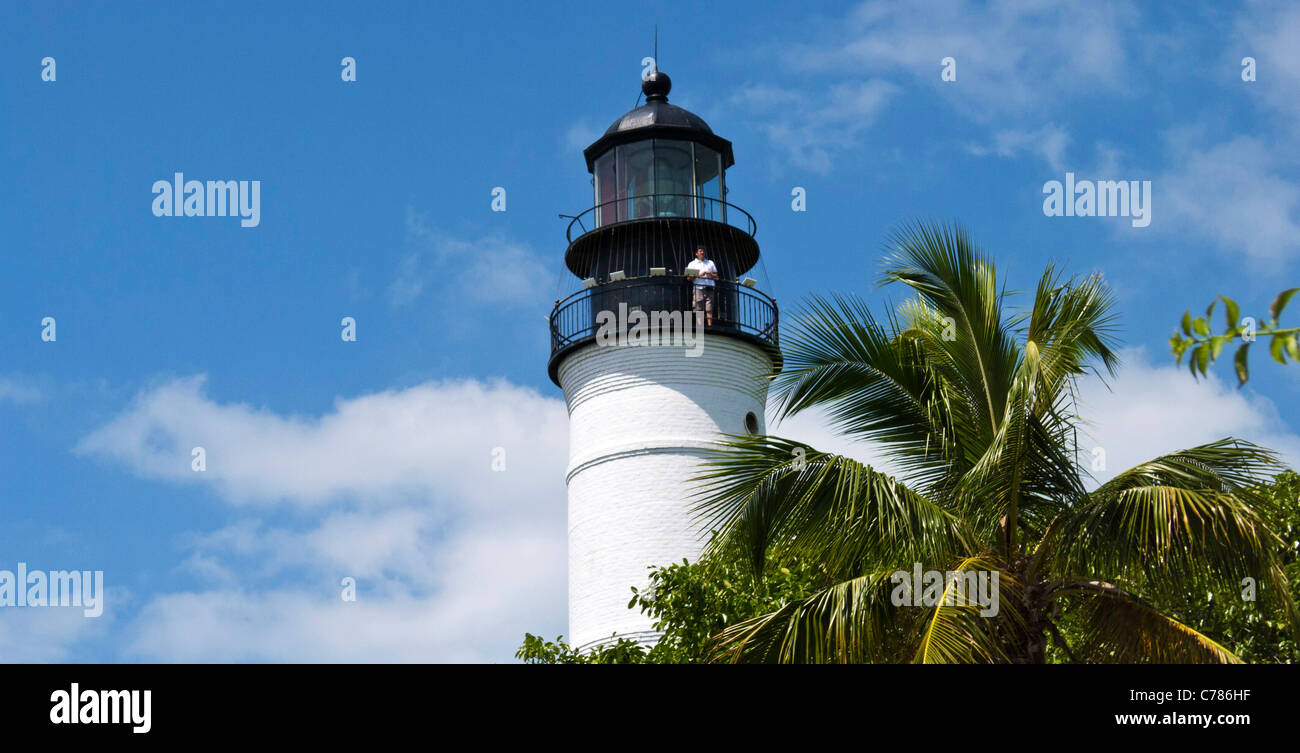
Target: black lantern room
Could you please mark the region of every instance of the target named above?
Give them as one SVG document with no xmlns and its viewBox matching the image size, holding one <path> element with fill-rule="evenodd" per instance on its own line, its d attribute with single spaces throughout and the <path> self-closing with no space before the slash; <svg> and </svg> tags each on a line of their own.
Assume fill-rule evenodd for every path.
<svg viewBox="0 0 1300 753">
<path fill-rule="evenodd" d="M 641 81 L 646 103 L 621 116 L 584 153 L 588 171 L 593 174 L 594 206 L 570 220 L 565 266 L 582 283 L 579 291 L 557 302 L 551 317 L 552 351 L 549 368 L 553 382 L 562 357 L 595 337 L 595 312 L 618 309 L 619 302 L 643 310 L 691 310 L 691 281 L 683 273 L 701 244 L 719 272 L 711 333 L 730 334 L 759 342 L 778 359 L 776 302 L 757 290 L 757 281 L 748 274 L 759 261 L 755 222 L 747 212 L 727 202 L 727 170 L 735 164 L 731 142 L 715 134 L 702 118 L 667 101 L 672 83 L 667 74 L 655 71 Z"/>
</svg>

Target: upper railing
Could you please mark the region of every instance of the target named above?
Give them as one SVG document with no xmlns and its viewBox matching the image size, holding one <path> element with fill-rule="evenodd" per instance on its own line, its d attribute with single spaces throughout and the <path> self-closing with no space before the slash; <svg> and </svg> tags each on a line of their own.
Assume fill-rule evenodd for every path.
<svg viewBox="0 0 1300 753">
<path fill-rule="evenodd" d="M 693 194 L 671 194 L 659 193 L 620 198 L 598 204 L 573 217 L 566 230 L 566 239 L 571 244 L 579 237 L 595 230 L 620 223 L 654 218 L 681 219 L 700 219 L 728 224 L 752 236 L 756 234 L 756 222 L 751 215 L 736 205 L 716 198 Z M 575 236 L 574 226 L 580 229 Z"/>
</svg>

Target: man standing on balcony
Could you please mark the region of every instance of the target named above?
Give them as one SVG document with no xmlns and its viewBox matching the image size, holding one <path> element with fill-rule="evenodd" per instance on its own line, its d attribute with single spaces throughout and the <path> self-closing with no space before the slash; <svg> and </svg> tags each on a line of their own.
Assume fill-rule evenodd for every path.
<svg viewBox="0 0 1300 753">
<path fill-rule="evenodd" d="M 688 264 L 687 270 L 693 270 L 697 273 L 695 277 L 693 291 L 693 310 L 705 312 L 706 326 L 711 326 L 711 319 L 714 308 L 716 280 L 718 276 L 716 266 L 713 261 L 708 259 L 705 247 L 702 243 L 695 251 L 695 259 Z"/>
</svg>

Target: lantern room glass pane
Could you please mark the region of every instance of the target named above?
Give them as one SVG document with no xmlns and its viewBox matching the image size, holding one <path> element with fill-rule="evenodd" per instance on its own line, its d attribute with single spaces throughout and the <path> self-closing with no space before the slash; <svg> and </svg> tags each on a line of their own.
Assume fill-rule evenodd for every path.
<svg viewBox="0 0 1300 753">
<path fill-rule="evenodd" d="M 652 141 L 643 141 L 617 147 L 616 171 L 619 183 L 619 198 L 626 200 L 620 202 L 620 219 L 640 219 L 654 216 L 653 182 L 654 168 Z"/>
<path fill-rule="evenodd" d="M 691 141 L 660 139 L 649 139 L 615 147 L 596 159 L 593 167 L 595 192 L 595 227 L 621 221 L 657 217 L 695 217 L 726 222 L 725 173 L 721 154 L 715 150 Z"/>
<path fill-rule="evenodd" d="M 615 171 L 615 150 L 610 150 L 595 161 L 595 202 L 597 206 L 595 224 L 599 226 L 615 222 L 619 219 L 618 214 L 619 205 L 617 192 L 618 184 Z"/>
<path fill-rule="evenodd" d="M 692 143 L 687 141 L 666 140 L 654 139 L 655 171 L 656 217 L 692 217 L 691 197 L 693 193 L 693 164 Z"/>
<path fill-rule="evenodd" d="M 716 150 L 697 144 L 694 147 L 695 164 L 694 179 L 695 188 L 693 192 L 697 197 L 697 216 L 706 219 L 723 221 L 719 201 L 723 199 L 722 190 L 722 177 L 721 156 Z"/>
</svg>

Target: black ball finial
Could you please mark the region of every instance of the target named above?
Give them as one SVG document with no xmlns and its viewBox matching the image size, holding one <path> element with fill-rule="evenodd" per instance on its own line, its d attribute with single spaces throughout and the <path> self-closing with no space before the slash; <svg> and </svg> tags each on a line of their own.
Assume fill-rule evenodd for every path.
<svg viewBox="0 0 1300 753">
<path fill-rule="evenodd" d="M 667 101 L 667 96 L 671 89 L 671 79 L 666 73 L 656 70 L 643 78 L 642 85 L 642 90 L 647 101 Z"/>
</svg>

